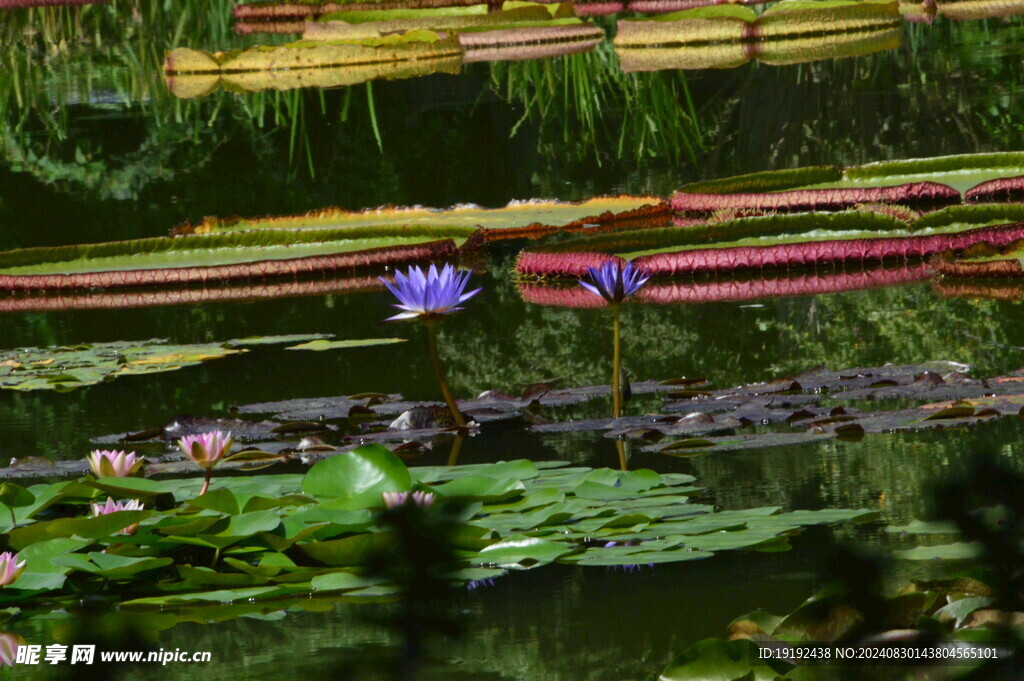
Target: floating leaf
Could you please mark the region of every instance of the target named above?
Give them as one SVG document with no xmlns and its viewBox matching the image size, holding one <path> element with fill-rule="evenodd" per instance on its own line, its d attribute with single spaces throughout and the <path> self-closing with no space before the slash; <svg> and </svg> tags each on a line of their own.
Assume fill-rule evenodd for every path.
<svg viewBox="0 0 1024 681">
<path fill-rule="evenodd" d="M 35 496 L 30 491 L 15 483 L 9 481 L 0 484 L 0 503 L 10 508 L 18 508 L 32 505 L 35 501 Z"/>
<path fill-rule="evenodd" d="M 344 590 L 344 591 L 381 584 L 383 580 L 378 577 L 370 577 L 359 575 L 350 572 L 336 571 L 328 574 L 317 576 L 311 580 L 311 586 L 314 591 L 333 591 Z"/>
<path fill-rule="evenodd" d="M 435 58 L 457 55 L 462 52 L 457 39 L 426 31 L 411 31 L 404 34 L 395 34 L 385 37 L 344 41 L 303 41 L 271 47 L 258 47 L 245 50 L 212 53 L 188 48 L 178 48 L 166 53 L 163 70 L 169 74 L 238 72 L 326 67 Z"/>
<path fill-rule="evenodd" d="M 400 338 L 380 338 L 376 339 L 342 340 L 337 341 L 317 340 L 302 344 L 288 347 L 287 350 L 306 350 L 319 351 L 348 348 L 375 346 L 406 342 L 408 339 Z"/>
<path fill-rule="evenodd" d="M 374 494 L 379 501 L 381 492 L 410 490 L 411 477 L 404 463 L 388 449 L 380 445 L 373 444 L 359 447 L 351 451 L 336 455 L 319 462 L 308 471 L 302 482 L 302 492 L 323 498 L 350 498 L 359 495 L 365 498 L 372 498 Z"/>
<path fill-rule="evenodd" d="M 661 199 L 650 196 L 619 196 L 615 197 L 600 197 L 579 202 L 533 201 L 514 201 L 504 208 L 488 209 L 475 206 L 460 206 L 447 209 L 421 208 L 382 208 L 353 212 L 332 208 L 299 215 L 254 219 L 233 218 L 229 220 L 209 218 L 192 228 L 196 234 L 242 231 L 330 229 L 338 230 L 399 228 L 420 230 L 428 228 L 459 229 L 466 235 L 482 228 L 484 239 L 531 237 L 559 231 L 585 231 L 596 225 L 613 225 L 627 227 L 666 215 L 670 207 Z"/>
<path fill-rule="evenodd" d="M 983 546 L 979 543 L 973 542 L 971 543 L 957 543 L 935 546 L 923 546 L 912 549 L 893 552 L 896 557 L 909 560 L 964 560 L 978 558 L 983 554 Z"/>
<path fill-rule="evenodd" d="M 253 336 L 230 340 L 227 344 L 233 347 L 244 346 L 253 346 L 290 343 L 323 340 L 331 338 L 333 334 L 291 334 L 287 335 L 259 336 Z"/>
<path fill-rule="evenodd" d="M 334 272 L 451 258 L 457 253 L 456 241 L 463 242 L 474 230 L 464 227 L 426 226 L 377 226 L 371 227 L 232 232 L 220 234 L 198 234 L 83 245 L 24 249 L 0 253 L 0 289 L 11 290 L 75 289 L 187 284 L 300 276 L 316 272 Z"/>
<path fill-rule="evenodd" d="M 53 558 L 51 562 L 55 565 L 61 565 L 78 570 L 92 573 L 104 578 L 114 580 L 126 579 L 142 572 L 164 567 L 173 563 L 172 558 L 140 557 L 132 557 L 100 552 L 91 552 L 87 554 L 64 554 Z"/>
<path fill-rule="evenodd" d="M 470 564 L 482 566 L 493 565 L 501 567 L 521 564 L 548 563 L 573 550 L 571 546 L 562 542 L 557 542 L 539 538 L 516 535 L 490 545 L 480 551 L 474 558 L 470 559 Z"/>
</svg>

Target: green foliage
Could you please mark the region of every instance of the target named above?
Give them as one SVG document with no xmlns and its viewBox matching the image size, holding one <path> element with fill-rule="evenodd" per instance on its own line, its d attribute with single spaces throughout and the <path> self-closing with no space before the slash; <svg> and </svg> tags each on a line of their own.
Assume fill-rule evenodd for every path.
<svg viewBox="0 0 1024 681">
<path fill-rule="evenodd" d="M 556 562 L 627 566 L 709 558 L 717 551 L 744 549 L 770 551 L 788 548 L 785 537 L 805 525 L 868 519 L 870 512 L 837 510 L 815 514 L 779 513 L 777 507 L 715 514 L 711 507 L 688 502 L 690 476 L 665 476 L 646 470 L 626 472 L 517 461 L 481 466 L 408 469 L 393 453 L 378 445 L 367 445 L 319 462 L 305 475 L 273 475 L 219 479 L 210 493 L 195 498 L 198 480 L 146 480 L 96 481 L 87 476 L 80 481 L 32 486 L 33 505 L 19 509 L 19 526 L 8 535 L 8 542 L 29 564 L 23 577 L 0 592 L 0 604 L 22 602 L 27 597 L 54 607 L 71 594 L 61 589 L 67 580 L 77 588 L 98 588 L 95 577 L 119 582 L 117 597 L 136 606 L 273 598 L 309 590 L 372 594 L 394 591 L 367 570 L 392 549 L 397 536 L 379 517 L 383 492 L 431 491 L 436 497 L 434 513 L 456 503 L 466 521 L 455 540 L 455 564 L 443 566 L 453 582 Z M 132 496 L 141 491 L 146 510 L 117 512 L 97 517 L 80 517 L 75 514 L 108 494 Z M 62 516 L 44 519 L 37 514 L 59 502 Z M 133 535 L 121 530 L 139 524 Z"/>
<path fill-rule="evenodd" d="M 50 390 L 65 392 L 85 386 L 111 381 L 123 376 L 142 375 L 171 371 L 236 354 L 247 352 L 244 346 L 286 343 L 304 339 L 319 339 L 321 335 L 307 335 L 271 336 L 213 343 L 174 345 L 159 339 L 144 341 L 120 341 L 45 348 L 23 348 L 0 352 L 0 388 L 19 391 Z"/>
</svg>

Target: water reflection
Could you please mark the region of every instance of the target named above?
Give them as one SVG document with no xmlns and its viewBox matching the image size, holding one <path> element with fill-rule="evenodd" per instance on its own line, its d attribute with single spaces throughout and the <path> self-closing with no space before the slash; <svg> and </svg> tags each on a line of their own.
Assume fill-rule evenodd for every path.
<svg viewBox="0 0 1024 681">
<path fill-rule="evenodd" d="M 162 52 L 180 42 L 200 47 L 228 49 L 275 41 L 231 33 L 230 3 L 221 1 L 201 11 L 181 13 L 181 28 L 155 5 L 118 2 L 140 16 L 138 24 L 126 23 L 110 4 L 77 19 L 71 10 L 15 13 L 2 29 L 4 70 L 0 71 L 0 155 L 28 186 L 25 196 L 49 193 L 83 202 L 127 235 L 161 233 L 167 225 L 216 213 L 294 212 L 340 202 L 353 207 L 392 203 L 442 205 L 470 200 L 493 206 L 526 196 L 582 197 L 614 190 L 667 192 L 690 178 L 735 174 L 748 170 L 829 162 L 844 164 L 896 156 L 923 156 L 996 148 L 1012 137 L 1021 93 L 1009 74 L 1020 59 L 1021 44 L 1013 39 L 1016 20 L 903 27 L 903 46 L 884 54 L 796 67 L 765 68 L 750 64 L 726 73 L 664 71 L 624 75 L 609 43 L 586 53 L 556 58 L 466 66 L 460 76 L 437 75 L 406 83 L 381 83 L 371 108 L 363 90 L 221 93 L 194 100 L 177 100 L 163 84 Z M 151 212 L 128 206 L 112 217 L 110 205 L 99 211 L 95 198 L 132 199 L 151 195 L 154 214 L 171 216 L 158 226 Z M 332 194 L 322 182 L 293 181 L 287 194 L 270 191 L 291 174 L 311 172 L 338 188 Z M 451 169 L 444 182 L 427 182 L 420 167 L 426 157 Z M 415 130 L 445 129 L 446 145 L 423 149 L 433 136 L 408 131 L 410 111 L 418 120 Z M 365 169 L 359 183 L 348 181 L 339 158 Z M 58 43 L 69 46 L 45 60 L 36 58 Z M 15 213 L 40 221 L 30 206 Z M 452 107 L 472 115 L 444 117 Z M 225 186 L 226 177 L 250 179 Z"/>
<path fill-rule="evenodd" d="M 402 80 L 436 74 L 458 75 L 462 68 L 462 59 L 458 57 L 442 57 L 432 59 L 346 66 L 269 70 L 243 72 L 187 73 L 167 74 L 166 79 L 167 88 L 175 97 L 186 99 L 208 96 L 219 88 L 236 93 L 245 93 L 272 90 L 284 91 L 305 88 L 333 88 L 356 85 L 376 80 Z"/>
<path fill-rule="evenodd" d="M 691 70 L 736 68 L 752 60 L 757 60 L 774 65 L 800 64 L 824 60 L 857 57 L 900 48 L 901 31 L 896 28 L 864 34 L 840 34 L 811 39 L 803 38 L 786 41 L 774 41 L 762 43 L 739 43 L 705 46 L 655 47 L 620 47 L 616 50 L 625 72 L 636 72 L 680 69 Z"/>
<path fill-rule="evenodd" d="M 32 312 L 86 310 L 122 310 L 140 308 L 206 304 L 230 301 L 247 303 L 265 299 L 304 297 L 366 292 L 383 290 L 384 286 L 376 276 L 352 276 L 354 277 L 267 282 L 194 288 L 147 289 L 139 290 L 91 292 L 64 292 L 27 296 L 5 296 L 0 299 L 0 312 Z"/>
<path fill-rule="evenodd" d="M 919 262 L 863 269 L 852 268 L 836 269 L 825 267 L 761 273 L 746 272 L 726 273 L 714 277 L 673 279 L 652 281 L 637 295 L 636 302 L 668 305 L 748 301 L 779 298 L 820 295 L 903 285 L 923 281 L 933 277 L 927 263 Z M 577 287 L 552 282 L 544 284 L 521 279 L 516 284 L 524 302 L 563 308 L 579 308 L 598 307 L 601 303 L 580 292 Z"/>
<path fill-rule="evenodd" d="M 470 617 L 466 638 L 444 637 L 427 649 L 429 656 L 416 678 L 428 681 L 444 679 L 545 679 L 551 681 L 577 681 L 583 668 L 594 681 L 619 681 L 624 678 L 639 678 L 662 665 L 691 641 L 717 634 L 736 614 L 757 606 L 776 612 L 791 610 L 817 584 L 824 569 L 812 549 L 827 547 L 828 538 L 814 531 L 799 542 L 803 549 L 779 554 L 725 554 L 720 560 L 667 565 L 628 574 L 600 569 L 559 566 L 507 575 L 490 586 L 456 595 L 455 607 Z M 134 615 L 105 623 L 105 629 L 135 632 L 137 636 L 105 641 L 103 649 L 211 650 L 212 664 L 141 665 L 132 670 L 132 678 L 192 681 L 230 677 L 274 678 L 285 668 L 311 681 L 335 679 L 347 671 L 356 679 L 384 679 L 379 670 L 395 658 L 399 642 L 394 634 L 366 619 L 368 606 L 388 616 L 397 612 L 386 604 L 306 599 L 286 613 L 268 611 L 212 624 L 234 609 L 236 615 L 252 605 L 218 606 L 141 617 Z M 66 620 L 56 617 L 20 622 L 16 633 L 33 645 L 67 640 Z M 39 668 L 20 666 L 9 674 L 15 680 L 37 678 Z M 640 593 L 657 594 L 659 607 L 636 607 Z M 715 593 L 713 600 L 694 597 L 697 593 Z M 118 670 L 100 667 L 95 671 L 106 674 Z"/>
<path fill-rule="evenodd" d="M 118 1 L 94 12 L 21 13 L 3 24 L 0 81 L 0 211 L 3 247 L 105 240 L 166 233 L 169 226 L 213 214 L 287 214 L 338 203 L 355 208 L 386 203 L 444 205 L 472 201 L 494 206 L 527 196 L 581 197 L 620 191 L 666 193 L 690 179 L 782 167 L 1015 147 L 1020 126 L 1019 22 L 907 27 L 900 49 L 853 59 L 771 69 L 755 62 L 727 72 L 622 73 L 609 46 L 555 59 L 466 66 L 460 75 L 436 75 L 364 89 L 216 94 L 183 102 L 168 95 L 160 69 L 163 50 L 180 41 L 199 47 L 246 47 L 256 40 L 231 34 L 227 2 L 166 4 Z M 1017 368 L 1022 324 L 1015 285 L 914 284 L 912 268 L 850 273 L 806 273 L 722 284 L 733 296 L 696 282 L 666 285 L 663 299 L 707 305 L 635 305 L 622 309 L 629 367 L 636 376 L 706 375 L 717 385 L 732 385 L 823 364 L 837 366 L 947 358 L 978 364 L 979 375 Z M 758 606 L 786 612 L 817 585 L 814 544 L 784 555 L 724 556 L 705 564 L 623 575 L 556 567 L 510 577 L 466 599 L 479 621 L 470 640 L 446 647 L 432 677 L 578 679 L 582 668 L 594 679 L 641 678 L 694 640 L 718 633 L 737 614 Z M 630 443 L 582 435 L 510 434 L 453 442 L 451 450 L 424 453 L 423 462 L 487 461 L 525 456 L 695 473 L 724 509 L 759 505 L 876 507 L 903 521 L 923 514 L 926 484 L 937 469 L 956 469 L 968 450 L 990 446 L 1019 461 L 1020 423 L 1002 422 L 964 431 L 875 437 L 779 451 L 675 459 L 630 451 Z M 4 456 L 81 457 L 92 435 L 163 424 L 176 413 L 210 414 L 243 402 L 400 387 L 412 399 L 434 396 L 430 364 L 417 347 L 397 347 L 384 356 L 289 353 L 288 357 L 237 358 L 136 384 L 98 386 L 66 395 L 2 395 L 0 430 Z M 190 342 L 287 331 L 343 332 L 345 338 L 374 337 L 386 296 L 363 281 L 320 280 L 240 287 L 15 299 L 0 331 L 3 347 L 163 336 Z M 559 378 L 571 386 L 606 382 L 609 372 L 606 313 L 525 304 L 509 276 L 512 252 L 499 249 L 487 265 L 495 304 L 470 310 L 449 325 L 439 349 L 457 391 L 469 394 Z M 209 646 L 219 653 L 216 667 L 143 669 L 139 678 L 272 677 L 285 668 L 310 679 L 333 678 L 334 665 L 392 655 L 393 638 L 360 622 L 355 605 L 311 603 L 304 613 L 263 613 L 211 627 L 212 608 L 180 623 L 165 619 L 159 644 L 167 648 Z M 17 632 L 33 642 L 50 642 L 60 622 L 39 618 Z M 909 283 L 896 287 L 851 291 L 890 275 Z M 729 301 L 772 295 L 757 309 Z"/>
</svg>

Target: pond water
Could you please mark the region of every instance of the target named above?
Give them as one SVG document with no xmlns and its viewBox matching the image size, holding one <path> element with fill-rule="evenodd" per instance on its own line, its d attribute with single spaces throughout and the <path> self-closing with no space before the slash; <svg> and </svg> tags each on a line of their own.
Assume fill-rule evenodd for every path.
<svg viewBox="0 0 1024 681">
<path fill-rule="evenodd" d="M 1023 138 L 1024 19 L 1014 18 L 903 26 L 899 48 L 866 56 L 787 66 L 747 63 L 735 69 L 622 73 L 609 43 L 589 53 L 532 61 L 466 65 L 461 72 L 322 90 L 240 94 L 224 92 L 182 101 L 167 92 L 160 69 L 162 52 L 178 44 L 218 50 L 287 39 L 232 34 L 229 2 L 115 2 L 71 9 L 0 11 L 0 247 L 5 249 L 157 236 L 206 216 L 289 214 L 331 206 L 503 204 L 525 198 L 579 199 L 601 194 L 668 193 L 688 182 L 768 169 L 1019 149 Z M 277 345 L 164 374 L 127 378 L 66 393 L 0 393 L 0 456 L 77 459 L 90 450 L 93 436 L 161 426 L 177 415 L 224 415 L 231 406 L 263 401 L 376 391 L 434 400 L 436 388 L 419 326 L 380 325 L 392 301 L 385 290 L 334 293 L 269 297 L 261 290 L 235 290 L 229 300 L 168 304 L 123 301 L 111 309 L 5 311 L 0 326 L 0 348 L 155 338 L 190 344 L 269 334 L 331 333 L 340 338 L 404 337 L 408 343 L 322 353 L 285 352 Z M 643 679 L 697 639 L 720 635 L 730 619 L 755 608 L 787 612 L 816 589 L 836 534 L 807 532 L 787 554 L 742 553 L 630 572 L 556 566 L 509 576 L 463 596 L 457 606 L 469 616 L 465 637 L 436 645 L 422 679 Z M 948 360 L 974 365 L 978 375 L 1003 374 L 1024 365 L 1024 329 L 1019 292 L 998 298 L 956 297 L 931 282 L 825 295 L 683 305 L 627 305 L 623 311 L 624 366 L 635 379 L 701 376 L 717 388 L 766 380 L 822 365 L 835 368 Z M 970 453 L 988 450 L 1019 464 L 1023 423 L 1002 421 L 964 431 L 867 436 L 863 440 L 680 458 L 631 451 L 630 466 L 694 474 L 718 507 L 873 508 L 897 525 L 925 515 L 931 481 L 962 466 Z M 511 274 L 518 243 L 489 248 L 475 269 L 484 292 L 441 330 L 441 353 L 458 396 L 491 390 L 515 393 L 538 381 L 560 379 L 566 387 L 606 383 L 611 373 L 611 329 L 606 311 L 557 309 L 523 302 Z M 246 618 L 215 624 L 184 623 L 158 634 L 159 647 L 212 650 L 216 664 L 135 669 L 134 678 L 186 679 L 275 678 L 283 668 L 312 681 L 387 655 L 394 638 L 365 621 L 364 604 L 343 603 L 270 621 Z M 597 435 L 496 432 L 467 439 L 460 463 L 527 458 L 616 467 L 620 459 L 612 441 Z M 835 533 L 867 545 L 884 545 L 885 536 L 846 528 Z M 18 633 L 48 642 L 53 622 L 43 619 Z M 448 448 L 439 445 L 409 465 L 445 463 Z M 577 410 L 582 417 L 608 409 L 604 402 Z"/>
</svg>

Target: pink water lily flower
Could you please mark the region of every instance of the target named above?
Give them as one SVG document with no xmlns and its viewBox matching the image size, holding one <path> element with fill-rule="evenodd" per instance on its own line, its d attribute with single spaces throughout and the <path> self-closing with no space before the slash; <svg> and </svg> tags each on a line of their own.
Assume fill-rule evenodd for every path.
<svg viewBox="0 0 1024 681">
<path fill-rule="evenodd" d="M 26 565 L 25 561 L 17 562 L 17 554 L 10 552 L 4 552 L 0 554 L 0 587 L 12 584 L 22 573 Z"/>
<path fill-rule="evenodd" d="M 427 508 L 431 506 L 435 499 L 435 494 L 431 492 L 417 491 L 415 492 L 386 492 L 382 493 L 382 497 L 385 507 L 389 509 L 411 503 L 422 508 Z"/>
<path fill-rule="evenodd" d="M 144 506 L 140 501 L 135 499 L 115 502 L 112 498 L 108 497 L 105 503 L 101 504 L 91 503 L 93 517 L 97 517 L 121 511 L 138 511 L 143 510 Z M 135 523 L 124 528 L 119 533 L 129 535 L 136 533 L 140 523 Z"/>
<path fill-rule="evenodd" d="M 233 441 L 230 432 L 226 433 L 218 430 L 209 432 L 185 436 L 179 440 L 179 445 L 186 457 L 204 469 L 211 469 L 230 451 Z"/>
<path fill-rule="evenodd" d="M 136 456 L 135 452 L 128 453 L 124 451 L 110 450 L 95 450 L 86 458 L 92 472 L 97 478 L 114 477 L 122 478 L 134 475 L 143 464 L 143 459 Z"/>
<path fill-rule="evenodd" d="M 200 495 L 204 494 L 208 491 L 213 468 L 221 460 L 230 452 L 233 442 L 230 432 L 217 430 L 209 432 L 185 436 L 179 440 L 179 445 L 186 457 L 195 463 L 206 471 L 206 476 Z"/>
</svg>

